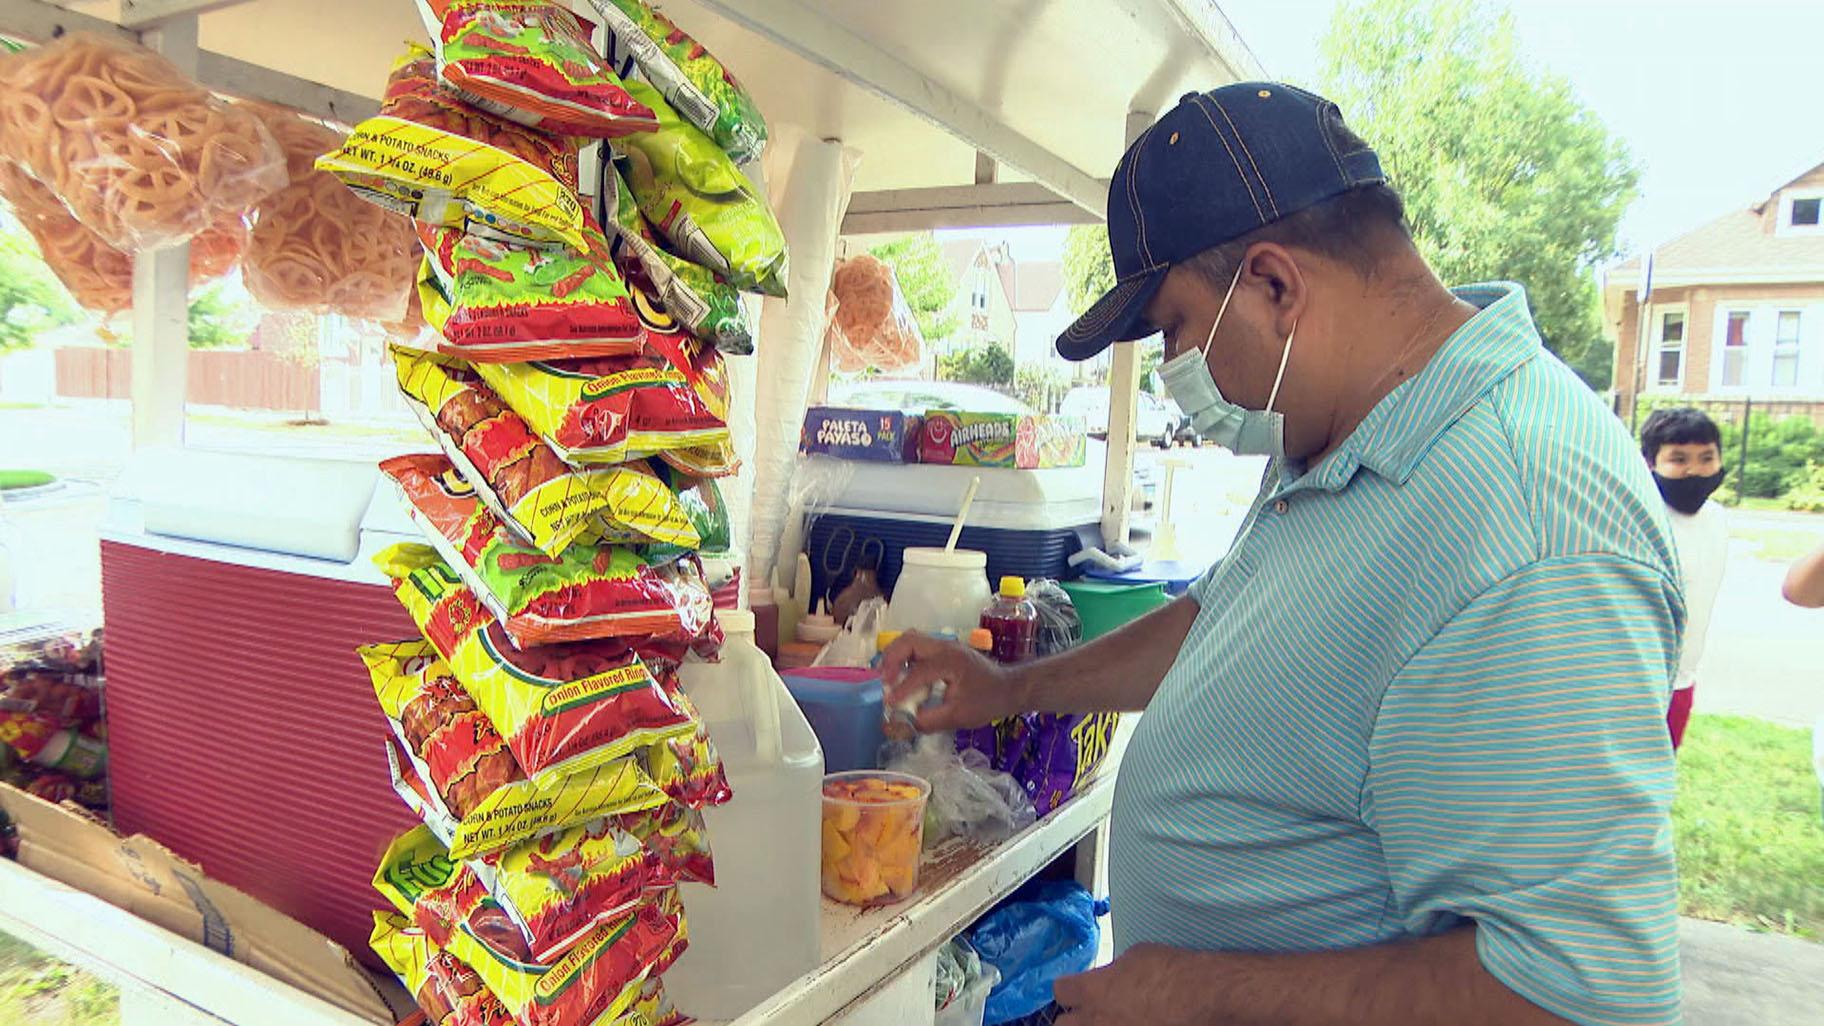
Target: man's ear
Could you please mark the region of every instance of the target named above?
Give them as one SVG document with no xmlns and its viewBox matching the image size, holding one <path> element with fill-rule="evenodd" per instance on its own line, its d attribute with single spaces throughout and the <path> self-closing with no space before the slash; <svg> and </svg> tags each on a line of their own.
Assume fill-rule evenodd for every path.
<svg viewBox="0 0 1824 1026">
<path fill-rule="evenodd" d="M 1284 246 L 1270 242 L 1262 242 L 1249 247 L 1243 258 L 1242 287 L 1258 290 L 1271 308 L 1270 313 L 1276 333 L 1281 336 L 1289 335 L 1307 308 L 1310 297 L 1309 283 L 1291 252 Z"/>
</svg>

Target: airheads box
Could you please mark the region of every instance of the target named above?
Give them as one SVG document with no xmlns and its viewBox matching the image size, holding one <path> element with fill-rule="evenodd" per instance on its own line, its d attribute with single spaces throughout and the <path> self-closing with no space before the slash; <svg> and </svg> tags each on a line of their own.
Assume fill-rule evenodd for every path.
<svg viewBox="0 0 1824 1026">
<path fill-rule="evenodd" d="M 973 413 L 949 411 L 929 411 L 925 415 L 919 437 L 918 460 L 922 463 L 1021 469 L 1044 469 L 1081 466 L 1085 459 L 1085 428 L 1077 418 L 1003 413 Z"/>
<path fill-rule="evenodd" d="M 818 406 L 807 411 L 801 435 L 800 452 L 808 454 L 820 454 L 850 460 L 897 463 L 915 462 L 920 419 L 917 415 L 899 412 Z"/>
</svg>

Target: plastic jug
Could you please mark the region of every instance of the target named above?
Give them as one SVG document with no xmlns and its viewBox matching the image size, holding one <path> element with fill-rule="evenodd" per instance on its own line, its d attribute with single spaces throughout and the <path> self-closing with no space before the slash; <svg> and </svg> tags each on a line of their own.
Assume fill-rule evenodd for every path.
<svg viewBox="0 0 1824 1026">
<path fill-rule="evenodd" d="M 903 569 L 897 580 L 883 626 L 895 630 L 911 630 L 934 634 L 946 632 L 955 637 L 964 638 L 979 625 L 980 616 L 992 599 L 986 575 L 986 553 L 973 550 L 948 550 L 941 548 L 906 548 L 903 554 Z"/>
<path fill-rule="evenodd" d="M 766 658 L 755 645 L 753 615 L 744 611 L 723 611 L 717 614 L 727 638 L 719 663 L 687 663 L 681 671 L 684 690 L 696 704 L 721 754 L 734 796 L 730 803 L 704 812 L 719 886 L 683 885 L 682 893 L 690 930 L 690 948 L 666 977 L 668 991 L 682 1013 L 705 1020 L 734 1020 L 819 963 L 821 786 L 824 758 L 813 730 Z"/>
</svg>

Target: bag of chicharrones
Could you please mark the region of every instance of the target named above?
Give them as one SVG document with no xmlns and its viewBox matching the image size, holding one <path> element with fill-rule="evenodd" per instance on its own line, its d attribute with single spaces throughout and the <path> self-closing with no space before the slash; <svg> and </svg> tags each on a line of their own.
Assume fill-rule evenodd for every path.
<svg viewBox="0 0 1824 1026">
<path fill-rule="evenodd" d="M 285 154 L 256 116 L 212 95 L 158 53 L 118 37 L 72 32 L 41 46 L 0 57 L 0 156 L 18 162 L 55 193 L 75 218 L 110 246 L 130 253 L 184 242 L 229 217 L 238 217 L 287 183 Z"/>
<path fill-rule="evenodd" d="M 841 260 L 833 275 L 831 293 L 829 338 L 837 368 L 851 373 L 867 369 L 889 372 L 915 366 L 922 360 L 924 344 L 917 322 L 900 288 L 893 269 L 869 253 Z"/>
</svg>

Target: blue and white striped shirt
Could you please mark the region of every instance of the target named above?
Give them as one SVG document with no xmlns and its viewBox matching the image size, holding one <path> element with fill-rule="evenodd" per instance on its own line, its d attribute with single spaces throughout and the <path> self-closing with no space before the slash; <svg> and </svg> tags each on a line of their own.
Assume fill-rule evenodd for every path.
<svg viewBox="0 0 1824 1026">
<path fill-rule="evenodd" d="M 1438 932 L 1472 918 L 1484 967 L 1525 998 L 1582 1024 L 1666 1024 L 1680 1019 L 1675 876 L 1668 815 L 1675 779 L 1664 713 L 1684 616 L 1677 564 L 1662 503 L 1625 429 L 1563 364 L 1543 350 L 1520 286 L 1493 283 L 1456 290 L 1483 311 L 1460 328 L 1422 371 L 1392 391 L 1333 454 L 1301 476 L 1271 465 L 1233 549 L 1191 591 L 1202 610 L 1138 728 L 1121 768 L 1113 818 L 1111 880 L 1117 949 L 1148 942 L 1202 950 L 1293 952 L 1353 947 Z"/>
</svg>

